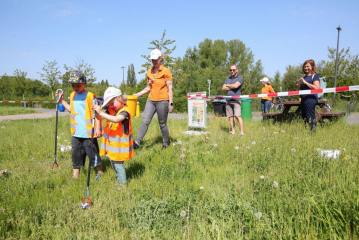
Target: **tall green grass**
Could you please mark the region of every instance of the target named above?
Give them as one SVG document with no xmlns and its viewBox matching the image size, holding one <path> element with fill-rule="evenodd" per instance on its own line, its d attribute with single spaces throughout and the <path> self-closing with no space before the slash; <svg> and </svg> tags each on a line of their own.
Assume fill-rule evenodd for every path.
<svg viewBox="0 0 359 240">
<path fill-rule="evenodd" d="M 71 179 L 71 154 L 59 152 L 60 169 L 52 170 L 54 135 L 54 119 L 42 120 L 29 120 L 0 123 L 0 169 L 8 169 L 12 174 L 0 177 L 0 238 L 9 239 L 347 239 L 359 237 L 359 148 L 359 126 L 348 126 L 343 121 L 321 127 L 313 135 L 300 123 L 276 125 L 259 122 L 245 122 L 245 137 L 228 135 L 225 119 L 210 118 L 207 136 L 187 136 L 182 133 L 188 128 L 185 120 L 169 120 L 169 126 L 173 143 L 170 148 L 162 150 L 160 134 L 157 123 L 152 123 L 143 146 L 137 153 L 136 157 L 125 165 L 130 182 L 125 189 L 118 189 L 113 171 L 107 161 L 107 170 L 99 182 L 91 178 L 91 189 L 94 205 L 89 211 L 80 209 L 80 201 L 85 189 L 86 171 L 82 171 L 80 180 Z M 67 118 L 60 118 L 59 144 L 70 144 L 69 124 Z M 317 153 L 317 148 L 342 150 L 340 159 L 332 160 L 321 158 Z M 140 125 L 136 119 L 135 129 Z"/>
</svg>

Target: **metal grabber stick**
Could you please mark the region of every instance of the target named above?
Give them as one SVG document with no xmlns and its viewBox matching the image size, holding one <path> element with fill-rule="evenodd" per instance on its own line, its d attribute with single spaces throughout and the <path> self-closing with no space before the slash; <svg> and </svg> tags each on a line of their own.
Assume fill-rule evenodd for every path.
<svg viewBox="0 0 359 240">
<path fill-rule="evenodd" d="M 92 162 L 90 158 L 88 168 L 86 183 L 86 188 L 84 196 L 82 198 L 81 208 L 83 209 L 87 209 L 91 207 L 92 205 L 92 201 L 90 193 L 90 182 L 91 168 Z M 96 148 L 94 142 L 95 124 L 96 115 L 96 111 L 94 109 L 93 111 L 92 124 L 91 135 L 91 139 L 93 150 L 95 153 L 95 159 L 94 166 L 95 166 L 97 159 Z M 97 102 L 95 98 L 93 104 L 97 106 Z"/>
<path fill-rule="evenodd" d="M 63 91 L 62 89 L 58 89 L 55 91 L 56 101 L 56 109 L 55 126 L 55 138 L 54 155 L 54 161 L 52 165 L 52 168 L 56 167 L 57 168 L 59 166 L 57 160 L 57 144 L 58 136 L 57 138 L 58 132 L 58 120 L 59 102 L 63 95 Z"/>
</svg>

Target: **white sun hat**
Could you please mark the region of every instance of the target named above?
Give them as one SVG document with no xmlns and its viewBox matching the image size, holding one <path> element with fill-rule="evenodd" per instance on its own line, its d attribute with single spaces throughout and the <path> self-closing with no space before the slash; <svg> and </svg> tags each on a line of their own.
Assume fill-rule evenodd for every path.
<svg viewBox="0 0 359 240">
<path fill-rule="evenodd" d="M 153 60 L 157 60 L 160 56 L 161 58 L 162 54 L 160 50 L 158 49 L 153 49 L 150 54 L 150 59 Z"/>
<path fill-rule="evenodd" d="M 262 82 L 267 83 L 271 81 L 266 77 L 264 77 L 259 81 Z"/>
<path fill-rule="evenodd" d="M 105 90 L 104 95 L 104 101 L 102 105 L 102 108 L 104 108 L 113 98 L 121 96 L 122 94 L 121 90 L 114 87 L 109 87 Z"/>
</svg>

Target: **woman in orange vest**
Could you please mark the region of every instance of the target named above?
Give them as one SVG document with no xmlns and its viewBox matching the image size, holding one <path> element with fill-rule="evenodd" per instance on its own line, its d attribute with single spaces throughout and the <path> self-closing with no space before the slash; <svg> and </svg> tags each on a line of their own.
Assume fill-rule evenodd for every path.
<svg viewBox="0 0 359 240">
<path fill-rule="evenodd" d="M 124 162 L 129 160 L 134 156 L 133 143 L 133 138 L 131 118 L 126 105 L 126 98 L 122 96 L 121 90 L 113 87 L 106 88 L 104 95 L 104 102 L 102 106 L 95 106 L 94 109 L 98 114 L 97 116 L 101 119 L 102 118 L 107 120 L 106 126 L 104 130 L 104 133 L 100 147 L 100 155 L 108 157 L 116 173 L 118 183 L 121 185 L 125 185 L 127 181 Z M 100 110 L 107 107 L 107 113 Z"/>
<path fill-rule="evenodd" d="M 134 144 L 135 149 L 139 147 L 148 129 L 150 123 L 155 113 L 157 113 L 160 128 L 162 135 L 162 147 L 165 148 L 169 147 L 170 141 L 169 132 L 167 124 L 168 113 L 173 111 L 173 102 L 172 79 L 172 74 L 170 70 L 162 65 L 163 56 L 159 49 L 153 49 L 150 54 L 150 58 L 153 66 L 148 70 L 146 75 L 147 79 L 147 86 L 141 91 L 133 95 L 139 97 L 145 94 L 149 93 L 145 108 L 142 114 L 142 122 L 139 130 L 137 133 L 137 137 Z"/>
<path fill-rule="evenodd" d="M 261 88 L 261 93 L 266 94 L 271 93 L 275 93 L 275 92 L 271 84 L 270 85 L 270 81 L 266 76 L 259 81 L 263 84 L 262 90 Z M 261 105 L 262 113 L 267 113 L 269 112 L 272 105 L 272 97 L 263 97 L 261 100 Z"/>
</svg>

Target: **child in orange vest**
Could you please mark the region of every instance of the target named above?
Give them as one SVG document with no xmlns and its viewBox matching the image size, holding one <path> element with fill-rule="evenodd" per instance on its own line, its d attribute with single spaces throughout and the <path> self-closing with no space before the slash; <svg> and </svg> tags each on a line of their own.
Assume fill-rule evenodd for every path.
<svg viewBox="0 0 359 240">
<path fill-rule="evenodd" d="M 97 173 L 96 179 L 99 179 L 102 173 L 101 159 L 99 155 L 99 149 L 97 139 L 101 134 L 101 121 L 95 120 L 94 127 L 92 121 L 94 113 L 93 109 L 93 103 L 96 98 L 92 92 L 86 91 L 86 77 L 81 71 L 72 71 L 70 74 L 69 83 L 72 85 L 73 91 L 70 96 L 70 104 L 65 101 L 63 95 L 61 96 L 59 101 L 70 113 L 70 118 L 72 141 L 72 151 L 73 173 L 73 178 L 78 178 L 80 173 L 80 168 L 84 166 L 86 155 L 89 157 L 90 163 L 92 166 L 96 167 Z"/>
<path fill-rule="evenodd" d="M 124 162 L 129 160 L 134 156 L 133 143 L 133 134 L 132 130 L 131 117 L 127 109 L 126 102 L 126 98 L 122 96 L 121 90 L 113 87 L 106 88 L 104 95 L 104 102 L 102 106 L 95 106 L 94 108 L 100 118 L 108 120 L 107 121 L 100 147 L 100 155 L 108 157 L 116 173 L 118 183 L 121 185 L 125 185 L 127 181 Z M 107 107 L 107 113 L 100 109 Z"/>
</svg>

